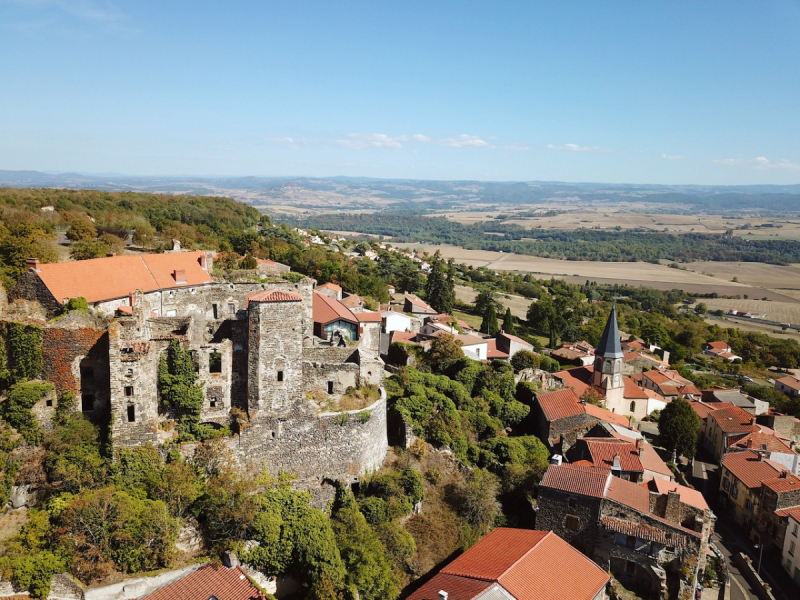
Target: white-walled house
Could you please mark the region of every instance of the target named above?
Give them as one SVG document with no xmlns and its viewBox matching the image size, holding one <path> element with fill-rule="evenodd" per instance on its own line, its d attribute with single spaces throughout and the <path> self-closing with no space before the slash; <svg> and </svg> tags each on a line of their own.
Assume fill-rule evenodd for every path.
<svg viewBox="0 0 800 600">
<path fill-rule="evenodd" d="M 782 564 L 785 569 L 798 585 L 800 585 L 800 507 L 794 507 L 787 510 L 788 516 L 788 522 L 782 552 Z"/>
<path fill-rule="evenodd" d="M 462 342 L 462 350 L 465 356 L 478 360 L 486 360 L 488 351 L 488 342 L 484 339 L 473 335 L 466 334 L 462 335 L 455 335 L 456 339 Z"/>
<path fill-rule="evenodd" d="M 388 334 L 394 331 L 399 331 L 403 332 L 407 331 L 414 332 L 418 332 L 421 327 L 421 321 L 401 312 L 389 311 L 385 311 L 381 313 L 382 321 L 382 332 Z"/>
</svg>

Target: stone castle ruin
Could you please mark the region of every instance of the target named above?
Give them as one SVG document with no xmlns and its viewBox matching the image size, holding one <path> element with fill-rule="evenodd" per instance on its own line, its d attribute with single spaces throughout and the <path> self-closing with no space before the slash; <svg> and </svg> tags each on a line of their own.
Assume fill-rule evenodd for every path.
<svg viewBox="0 0 800 600">
<path fill-rule="evenodd" d="M 72 313 L 43 325 L 43 344 L 46 378 L 56 385 L 56 393 L 71 390 L 78 399 L 75 409 L 96 420 L 109 419 L 114 449 L 169 442 L 177 433 L 167 426 L 171 416 L 160 400 L 157 366 L 173 339 L 190 351 L 204 394 L 200 423 L 221 427 L 236 422 L 238 433 L 222 439 L 237 467 L 265 468 L 274 475 L 283 470 L 297 475 L 298 486 L 313 490 L 326 480 L 349 479 L 380 466 L 387 452 L 386 407 L 382 384 L 383 364 L 379 356 L 380 321 L 360 321 L 355 337 L 335 330 L 326 339 L 314 335 L 314 283 L 311 279 L 231 282 L 211 277 L 212 252 L 187 252 L 153 255 L 112 257 L 47 265 L 30 260 L 28 270 L 10 292 L 2 321 L 53 317 L 68 298 L 85 297 L 93 310 L 92 315 Z M 347 391 L 367 385 L 379 386 L 381 396 L 368 407 L 345 411 L 338 410 L 338 404 Z M 34 411 L 42 420 L 54 409 L 52 399 Z M 194 442 L 181 444 L 183 454 L 192 453 Z"/>
</svg>

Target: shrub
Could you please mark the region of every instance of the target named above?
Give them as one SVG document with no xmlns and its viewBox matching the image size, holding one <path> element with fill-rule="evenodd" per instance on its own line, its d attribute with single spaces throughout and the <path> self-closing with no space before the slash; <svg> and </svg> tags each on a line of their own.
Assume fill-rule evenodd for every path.
<svg viewBox="0 0 800 600">
<path fill-rule="evenodd" d="M 31 410 L 34 405 L 45 397 L 53 389 L 53 385 L 48 383 L 28 382 L 24 383 L 17 383 L 10 388 L 6 401 L 1 405 L 3 418 L 22 435 L 26 442 L 32 445 L 38 445 L 44 440 L 43 432 Z"/>
<path fill-rule="evenodd" d="M 387 521 L 388 515 L 388 510 L 386 501 L 378 497 L 371 496 L 362 500 L 360 508 L 362 513 L 369 524 L 375 526 L 379 525 Z"/>
<path fill-rule="evenodd" d="M 42 327 L 15 322 L 8 322 L 5 326 L 5 332 L 7 351 L 7 359 L 9 366 L 10 383 L 12 384 L 40 377 L 44 367 L 42 345 Z"/>
<path fill-rule="evenodd" d="M 421 474 L 413 468 L 406 468 L 401 472 L 400 482 L 404 492 L 409 498 L 414 505 L 421 501 L 424 497 L 424 488 Z"/>
<path fill-rule="evenodd" d="M 518 350 L 511 359 L 510 363 L 514 370 L 517 372 L 527 369 L 538 369 L 541 363 L 541 358 L 539 355 L 527 350 Z"/>
</svg>

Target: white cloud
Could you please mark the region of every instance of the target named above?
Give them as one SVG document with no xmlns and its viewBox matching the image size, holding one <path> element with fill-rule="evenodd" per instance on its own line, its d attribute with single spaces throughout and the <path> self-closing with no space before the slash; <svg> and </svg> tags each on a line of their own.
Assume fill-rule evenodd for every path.
<svg viewBox="0 0 800 600">
<path fill-rule="evenodd" d="M 681 160 L 685 158 L 683 155 L 678 155 L 662 154 L 661 157 L 666 160 Z"/>
<path fill-rule="evenodd" d="M 409 139 L 407 135 L 393 136 L 382 134 L 352 133 L 348 135 L 348 139 L 337 140 L 337 144 L 345 148 L 358 149 L 374 148 L 389 149 L 402 149 L 404 143 Z"/>
<path fill-rule="evenodd" d="M 614 150 L 612 149 L 595 146 L 591 147 L 578 145 L 573 143 L 568 143 L 558 146 L 549 143 L 546 147 L 549 149 L 553 149 L 574 152 L 598 152 L 605 153 L 614 152 Z"/>
<path fill-rule="evenodd" d="M 785 159 L 771 160 L 765 157 L 761 156 L 750 160 L 739 158 L 716 159 L 712 160 L 712 164 L 724 166 L 741 166 L 747 168 L 763 170 L 774 170 L 772 169 L 795 171 L 800 171 L 800 163 L 795 163 Z"/>
<path fill-rule="evenodd" d="M 411 135 L 411 139 L 415 141 L 425 143 L 429 143 L 432 141 L 430 137 L 427 136 L 422 134 L 416 134 L 412 136 Z"/>
<path fill-rule="evenodd" d="M 443 146 L 459 148 L 466 147 L 490 147 L 490 143 L 486 141 L 478 136 L 474 136 L 465 134 L 462 134 L 457 136 L 435 140 L 435 143 Z"/>
</svg>

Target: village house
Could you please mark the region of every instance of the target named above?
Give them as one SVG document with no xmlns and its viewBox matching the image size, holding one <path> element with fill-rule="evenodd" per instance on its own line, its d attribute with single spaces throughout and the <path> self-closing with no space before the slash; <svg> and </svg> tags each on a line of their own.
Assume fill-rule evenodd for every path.
<svg viewBox="0 0 800 600">
<path fill-rule="evenodd" d="M 337 301 L 341 301 L 343 297 L 343 289 L 339 285 L 329 282 L 315 287 L 316 293 L 325 295 Z"/>
<path fill-rule="evenodd" d="M 781 465 L 795 475 L 800 475 L 800 456 L 793 449 L 794 443 L 783 438 L 773 431 L 764 432 L 765 426 L 757 425 L 762 431 L 750 433 L 743 438 L 733 443 L 727 448 L 727 452 L 737 452 L 747 450 L 754 450 L 760 452 L 767 458 Z"/>
<path fill-rule="evenodd" d="M 271 260 L 263 259 L 257 259 L 258 269 L 259 272 L 265 275 L 275 277 L 279 277 L 291 271 L 291 267 Z"/>
<path fill-rule="evenodd" d="M 692 382 L 682 376 L 675 370 L 666 369 L 661 367 L 647 371 L 641 372 L 641 387 L 651 390 L 656 392 L 664 398 L 673 399 L 683 394 L 688 388 L 692 388 L 697 391 Z"/>
<path fill-rule="evenodd" d="M 669 587 L 693 593 L 698 573 L 705 568 L 709 538 L 715 518 L 700 493 L 672 482 L 656 479 L 644 486 L 611 475 L 611 469 L 569 464 L 553 464 L 547 470 L 538 488 L 536 529 L 551 530 L 592 559 L 602 568 L 608 570 L 628 588 L 648 597 L 664 598 Z M 680 563 L 689 567 L 688 572 L 680 573 L 675 566 Z"/>
<path fill-rule="evenodd" d="M 800 380 L 799 378 L 789 375 L 775 380 L 774 388 L 790 397 L 797 397 L 800 393 Z"/>
<path fill-rule="evenodd" d="M 732 404 L 746 411 L 752 415 L 757 416 L 767 414 L 769 410 L 769 403 L 767 402 L 742 393 L 741 390 L 720 388 L 719 387 L 706 389 L 702 391 L 702 400 L 707 403 L 712 403 L 719 402 Z"/>
<path fill-rule="evenodd" d="M 605 600 L 609 576 L 604 570 L 552 532 L 505 528 L 496 529 L 450 563 L 444 566 L 437 574 L 409 596 L 407 600 L 541 600 L 545 598 L 577 600 Z"/>
<path fill-rule="evenodd" d="M 578 366 L 587 366 L 593 364 L 594 360 L 594 348 L 586 342 L 578 342 L 574 344 L 564 344 L 561 348 L 551 351 L 551 357 L 557 359 L 560 364 L 572 364 Z"/>
<path fill-rule="evenodd" d="M 388 334 L 395 331 L 400 331 L 417 332 L 421 330 L 422 322 L 418 318 L 410 316 L 402 312 L 391 310 L 381 312 L 382 332 Z M 391 304 L 389 308 L 391 309 Z"/>
<path fill-rule="evenodd" d="M 498 351 L 507 355 L 509 361 L 519 350 L 533 351 L 533 345 L 514 335 L 506 333 L 501 330 L 497 335 L 495 344 Z"/>
<path fill-rule="evenodd" d="M 727 451 L 729 446 L 751 433 L 759 430 L 754 416 L 737 406 L 728 407 L 710 411 L 707 416 L 703 433 L 703 445 L 711 454 L 715 462 L 719 462 Z"/>
<path fill-rule="evenodd" d="M 150 593 L 138 597 L 137 600 L 209 600 L 213 599 L 226 600 L 266 600 L 267 596 L 262 592 L 260 588 L 252 583 L 249 574 L 241 567 L 227 568 L 221 565 L 209 565 L 200 568 L 177 580 L 167 584 Z"/>
<path fill-rule="evenodd" d="M 713 341 L 704 344 L 702 348 L 704 354 L 732 362 L 736 360 L 741 360 L 741 358 L 733 353 L 729 343 L 722 341 Z"/>
<path fill-rule="evenodd" d="M 411 294 L 406 294 L 404 301 L 404 312 L 416 315 L 433 315 L 438 314 L 436 310 L 415 295 Z"/>
<path fill-rule="evenodd" d="M 800 585 L 800 506 L 787 510 L 787 532 L 782 550 L 782 566 L 798 585 Z"/>
<path fill-rule="evenodd" d="M 585 437 L 578 439 L 571 452 L 572 462 L 578 464 L 588 464 L 595 467 L 610 469 L 612 475 L 636 483 L 648 482 L 653 479 L 673 480 L 673 474 L 651 445 L 647 441 L 640 437 L 634 440 L 626 438 L 622 435 L 616 433 L 613 437 Z"/>
</svg>

